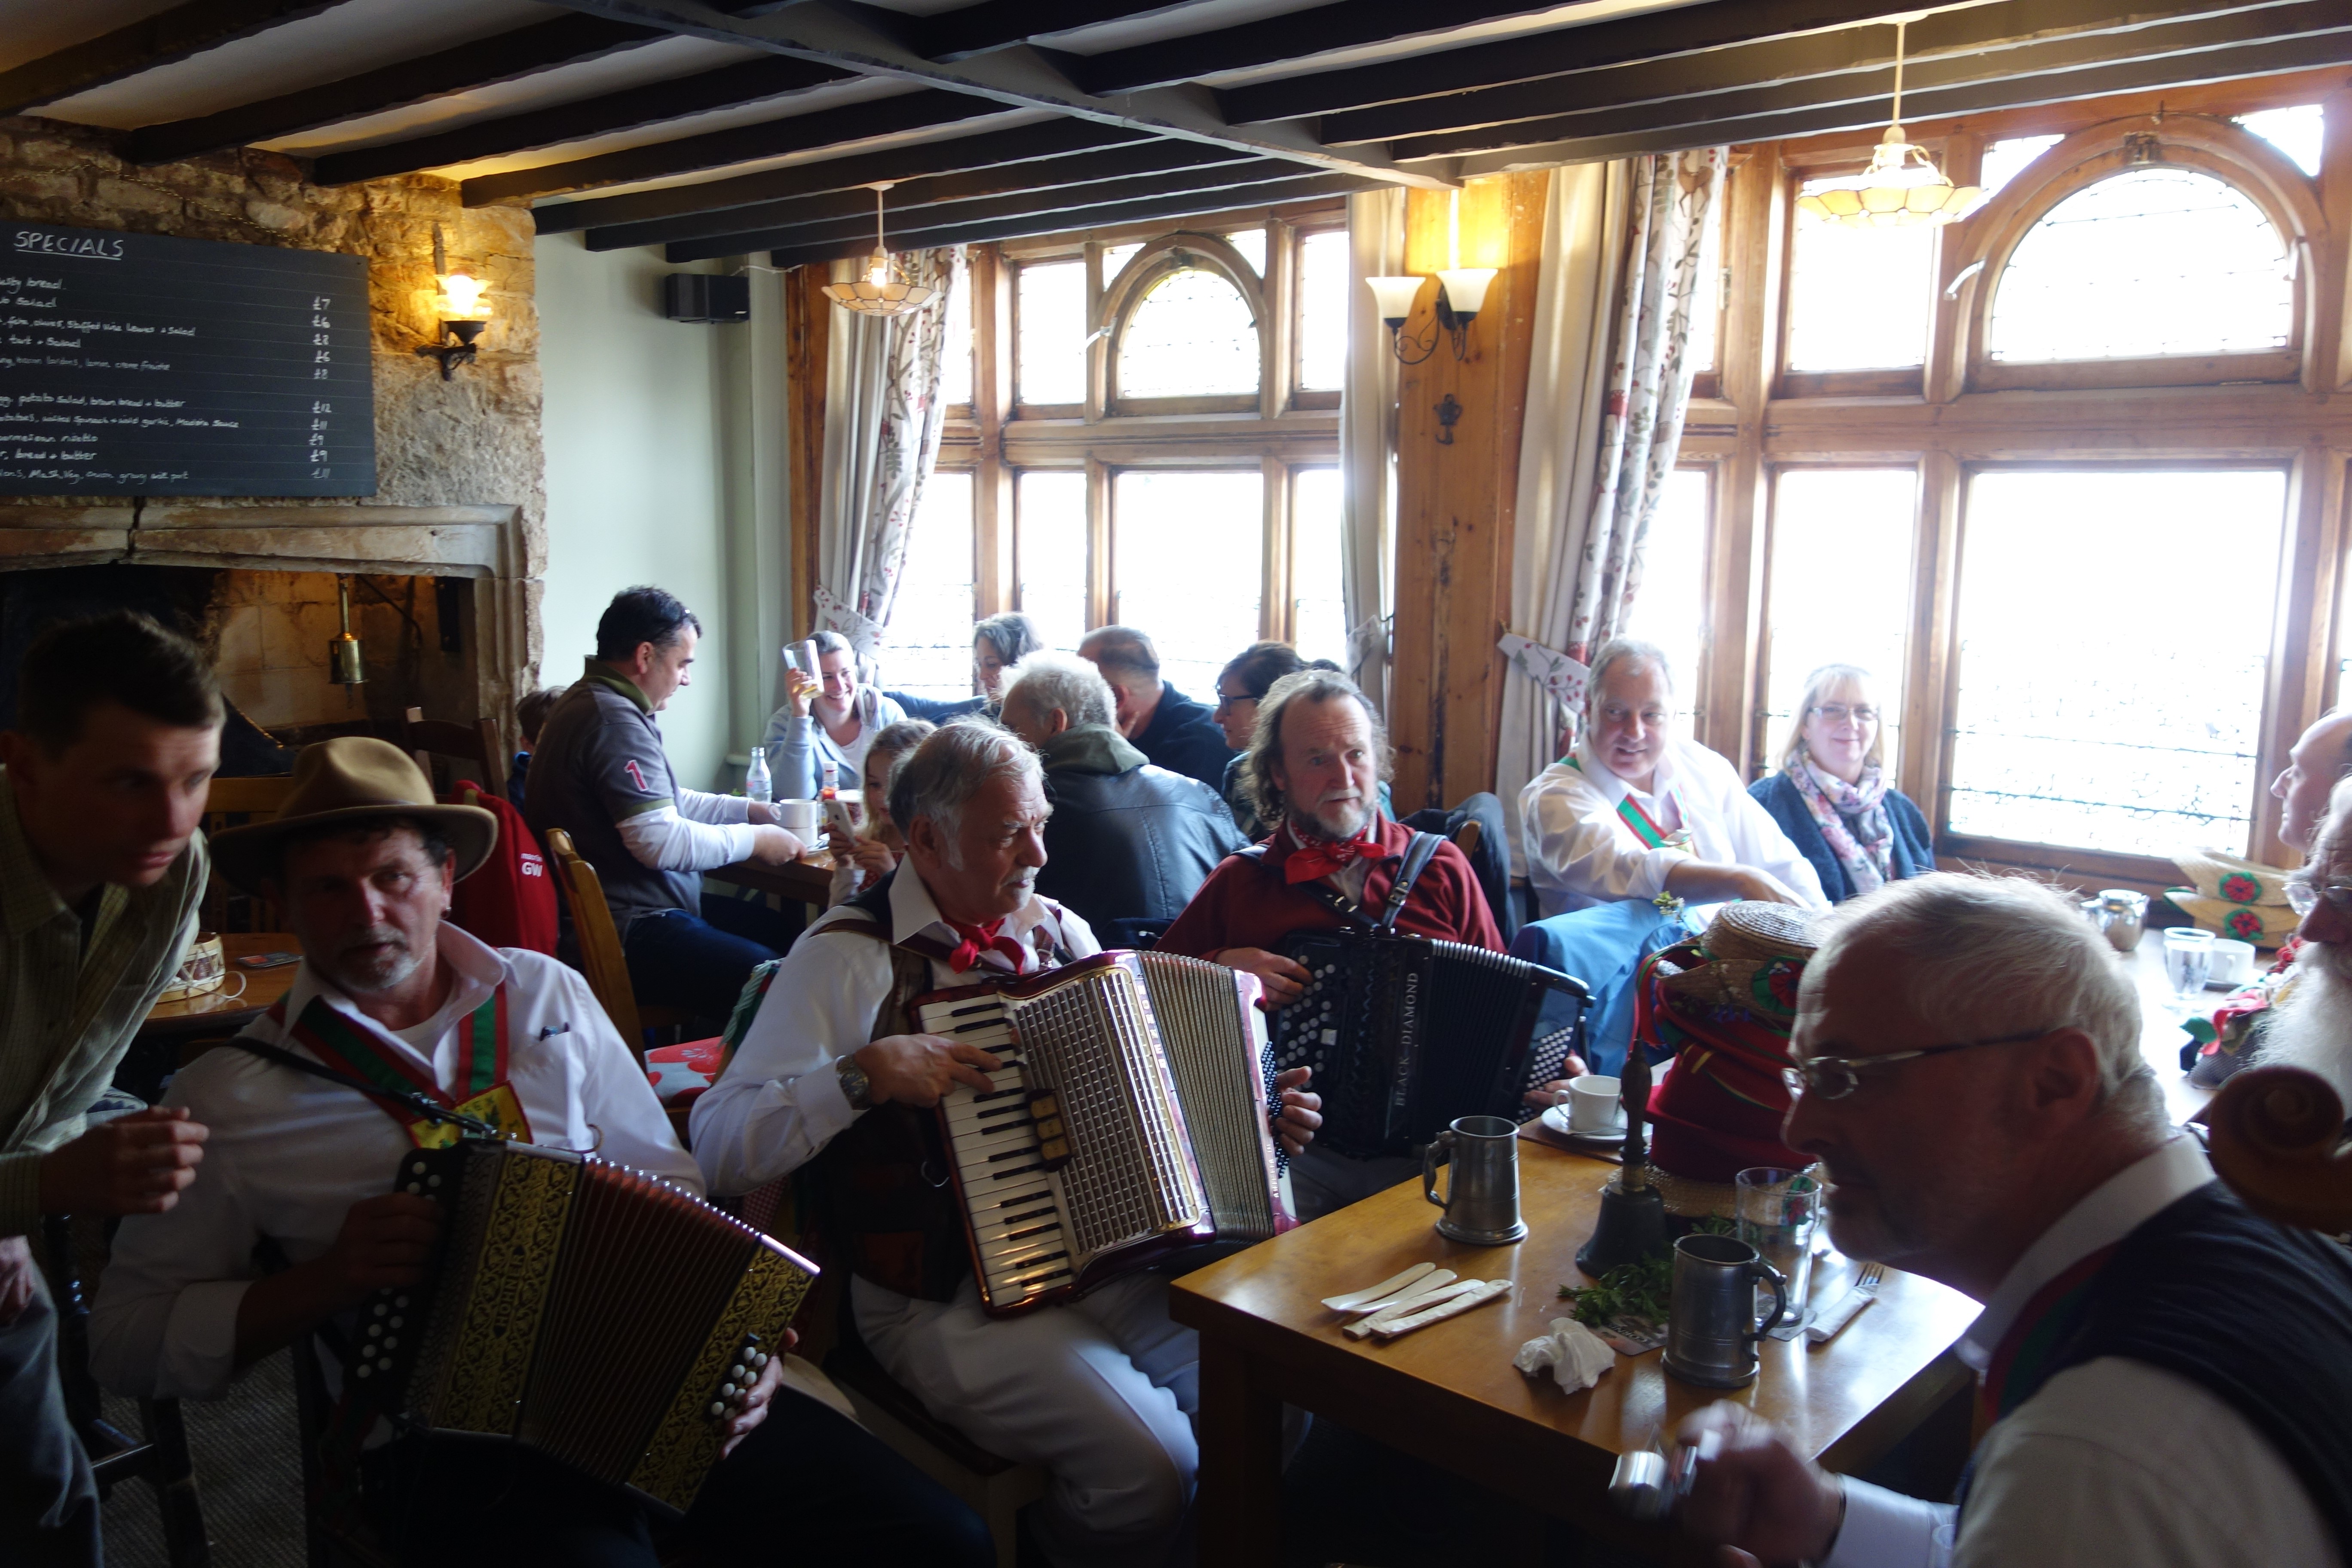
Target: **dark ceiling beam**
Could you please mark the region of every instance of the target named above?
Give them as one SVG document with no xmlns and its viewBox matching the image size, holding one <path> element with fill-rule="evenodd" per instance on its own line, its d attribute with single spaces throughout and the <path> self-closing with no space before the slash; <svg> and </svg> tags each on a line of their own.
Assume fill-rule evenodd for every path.
<svg viewBox="0 0 2352 1568">
<path fill-rule="evenodd" d="M 1669 67 L 1637 67 L 1524 85 L 1549 89 L 1553 106 L 1569 111 L 1488 124 L 1471 118 L 1456 128 L 1391 141 L 1400 157 L 1432 156 L 1738 117 L 1744 114 L 1844 103 L 1887 103 L 1893 89 L 1892 28 L 1871 28 L 1721 53 L 1728 57 L 1801 49 L 1821 55 L 1833 47 L 1852 59 L 1879 58 L 1857 68 L 1843 67 L 1803 76 L 1760 71 L 1742 80 L 1731 67 L 1684 96 L 1659 90 Z M 2352 6 L 2342 0 L 2301 0 L 2295 3 L 2163 26 L 2075 36 L 2006 48 L 1985 37 L 1906 62 L 1906 101 L 1916 91 L 2197 52 L 2229 46 L 2318 37 L 2352 25 Z M 1438 100 L 1419 100 L 1339 117 L 1350 135 L 1376 131 L 1398 139 L 1396 129 L 1445 105 L 1533 104 L 1537 96 L 1510 89 Z M 1950 15 L 1973 20 L 2008 6 Z"/>
<path fill-rule="evenodd" d="M 1013 218 L 910 232 L 899 237 L 908 248 L 986 242 L 1171 217 L 1192 216 L 1232 210 L 1236 205 L 1215 192 L 1118 203 L 1024 218 Z M 1376 188 L 1394 183 L 1368 176 L 1309 172 L 1291 179 L 1253 188 L 1244 207 L 1251 208 Z M 860 257 L 866 250 L 858 245 L 840 243 L 771 251 L 771 263 L 780 268 Z"/>
<path fill-rule="evenodd" d="M 1886 0 L 1712 0 L 1704 4 L 1435 52 L 1417 57 L 1222 89 L 1216 95 L 1220 109 L 1235 124 L 1319 115 L 1575 72 L 1654 61 L 1874 23 L 1911 12 Z M 2001 9 L 2024 17 L 2012 32 L 2019 42 L 2249 9 L 2271 0 L 2106 0 L 2095 20 L 2043 23 L 2041 12 L 2070 13 L 2075 8 L 2055 1 L 2046 7 L 2029 3 Z M 1911 31 L 1914 45 L 1922 48 L 1965 13 L 1952 11 L 1926 18 Z"/>
<path fill-rule="evenodd" d="M 151 166 L 275 139 L 638 47 L 668 36 L 657 29 L 588 16 L 564 16 L 343 79 L 199 117 L 139 127 L 129 137 L 129 161 Z"/>
<path fill-rule="evenodd" d="M 1004 107 L 989 100 L 940 91 L 917 91 L 586 156 L 576 160 L 468 178 L 461 183 L 462 200 L 468 206 L 703 172 L 756 159 L 779 156 L 1001 114 Z"/>
<path fill-rule="evenodd" d="M 11 115 L 113 82 L 230 42 L 331 9 L 341 0 L 193 0 L 165 11 L 0 72 L 0 115 Z"/>
<path fill-rule="evenodd" d="M 715 181 L 538 206 L 532 212 L 541 235 L 749 206 L 809 195 L 846 190 L 881 181 L 900 181 L 1091 152 L 1107 146 L 1149 144 L 1143 132 L 1108 128 L 1083 121 L 1052 121 L 991 132 L 820 160 Z"/>
<path fill-rule="evenodd" d="M 1253 186 L 1297 180 L 1302 171 L 1287 160 L 1248 159 L 1241 163 L 1071 186 L 1021 191 L 989 199 L 936 205 L 909 213 L 892 207 L 889 228 L 894 247 L 898 234 L 967 223 L 1061 215 L 1112 202 L 1224 192 L 1217 205 L 1234 205 L 1251 202 Z M 870 242 L 875 232 L 870 204 L 863 217 L 842 217 L 824 223 L 676 241 L 667 246 L 667 260 L 680 262 L 784 247 Z M 620 237 L 624 231 L 591 229 L 586 241 L 589 250 L 623 248 L 650 241 Z"/>
<path fill-rule="evenodd" d="M 913 44 L 916 51 L 934 60 L 950 60 L 1055 33 L 1181 8 L 1190 0 L 982 0 L 977 4 L 926 18 L 918 28 Z"/>
<path fill-rule="evenodd" d="M 2199 85 L 2292 70 L 2352 64 L 2352 29 L 2327 35 L 1954 87 L 1906 93 L 1905 121 L 1911 125 L 1951 116 L 2063 102 L 2155 89 Z M 1885 99 L 1876 99 L 1685 123 L 1666 128 L 1589 135 L 1500 150 L 1460 160 L 1462 177 L 1728 143 L 1769 141 L 1845 131 L 1872 131 L 1885 124 Z"/>
<path fill-rule="evenodd" d="M 892 224 L 914 220 L 903 215 L 932 205 L 999 197 L 1146 175 L 1171 176 L 1182 171 L 1255 162 L 1250 153 L 1148 137 L 1128 143 L 897 182 L 887 196 Z M 620 236 L 619 245 L 679 242 L 755 233 L 780 234 L 799 226 L 854 218 L 871 228 L 875 207 L 872 190 L 853 186 L 766 202 L 591 227 L 591 248 L 615 248 L 618 245 L 598 243 L 598 237 Z M 730 255 L 769 248 L 786 240 L 764 238 L 709 254 Z M 1296 174 L 1298 166 L 1276 160 L 1278 165 Z M 823 174 L 822 164 L 805 166 Z"/>
<path fill-rule="evenodd" d="M 950 63 L 927 59 L 859 15 L 820 0 L 804 0 L 767 16 L 733 17 L 700 0 L 550 0 L 570 9 L 668 28 L 684 36 L 718 39 L 993 100 L 1008 107 L 1040 109 L 1103 124 L 1223 145 L 1316 166 L 1370 174 L 1389 183 L 1451 189 L 1453 183 L 1440 167 L 1402 170 L 1374 150 L 1334 151 L 1314 141 L 1295 125 L 1234 126 L 1223 118 L 1205 90 L 1188 87 L 1105 98 L 1085 92 L 1070 80 L 1053 56 L 1025 44 Z"/>
<path fill-rule="evenodd" d="M 1110 94 L 1198 79 L 1213 74 L 1303 60 L 1339 49 L 1435 35 L 1479 23 L 1533 16 L 1559 9 L 1559 0 L 1459 0 L 1439 7 L 1419 0 L 1336 0 L 1329 4 L 1248 23 L 1084 57 L 1069 66 L 1074 79 L 1091 93 Z"/>
<path fill-rule="evenodd" d="M 562 104 L 487 120 L 443 132 L 318 157 L 310 179 L 319 185 L 336 185 L 449 165 L 612 133 L 782 96 L 850 77 L 846 70 L 782 57 L 770 57 Z"/>
</svg>

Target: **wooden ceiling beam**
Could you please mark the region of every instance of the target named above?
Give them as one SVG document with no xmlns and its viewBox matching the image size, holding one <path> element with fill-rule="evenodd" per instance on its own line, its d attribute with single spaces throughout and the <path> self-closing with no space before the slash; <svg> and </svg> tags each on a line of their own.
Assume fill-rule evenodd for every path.
<svg viewBox="0 0 2352 1568">
<path fill-rule="evenodd" d="M 943 91 L 917 91 L 586 156 L 574 160 L 468 178 L 460 183 L 463 201 L 468 206 L 710 171 L 749 161 L 849 144 L 886 135 L 946 125 L 1003 113 L 1002 104 Z"/>
<path fill-rule="evenodd" d="M 551 20 L 489 37 L 343 79 L 198 117 L 142 126 L 130 133 L 129 161 L 146 166 L 178 161 L 210 152 L 260 142 L 642 47 L 668 36 L 658 29 L 588 16 L 562 16 Z"/>
<path fill-rule="evenodd" d="M 810 195 L 851 189 L 886 180 L 907 180 L 1091 152 L 1106 146 L 1149 143 L 1146 134 L 1071 121 L 1049 121 L 992 132 L 830 158 L 709 182 L 538 206 L 533 213 L 540 234 L 558 233 L 753 205 Z"/>
<path fill-rule="evenodd" d="M 913 47 L 924 57 L 936 60 L 952 60 L 1046 35 L 1180 8 L 1190 0 L 982 0 L 977 4 L 926 18 L 917 27 Z"/>
<path fill-rule="evenodd" d="M 2352 64 L 2352 30 L 2318 37 L 2259 43 L 2208 51 L 1912 92 L 1906 84 L 1904 119 L 1908 125 L 1969 113 L 2031 107 L 2121 93 L 2223 81 L 2304 68 Z M 1728 143 L 1781 140 L 1827 132 L 1872 130 L 1885 123 L 1884 98 L 1695 121 L 1670 127 L 1570 138 L 1505 149 L 1459 160 L 1461 177 Z"/>
<path fill-rule="evenodd" d="M 1222 72 L 1300 61 L 1338 49 L 1414 38 L 1486 22 L 1537 16 L 1559 9 L 1559 0 L 1464 0 L 1438 8 L 1417 0 L 1335 0 L 1329 4 L 1244 24 L 1076 58 L 1069 66 L 1074 79 L 1091 93 L 1110 94 L 1193 80 Z"/>
<path fill-rule="evenodd" d="M 1008 107 L 1042 109 L 1102 124 L 1222 145 L 1325 168 L 1363 173 L 1393 184 L 1451 189 L 1453 183 L 1441 166 L 1404 170 L 1373 149 L 1337 151 L 1321 145 L 1296 125 L 1234 126 L 1217 112 L 1211 94 L 1188 87 L 1106 98 L 1086 92 L 1068 79 L 1055 57 L 1024 44 L 950 63 L 927 59 L 857 14 L 813 0 L 760 17 L 734 17 L 700 0 L 550 0 L 567 8 L 667 28 L 678 34 L 762 47 L 776 52 L 993 100 Z"/>
<path fill-rule="evenodd" d="M 1145 137 L 1128 143 L 899 181 L 887 195 L 891 222 L 901 223 L 903 214 L 938 205 L 1007 196 L 1145 175 L 1255 162 L 1250 153 Z M 871 228 L 874 213 L 873 191 L 860 184 L 788 198 L 658 218 L 592 226 L 590 248 L 614 248 L 594 237 L 622 236 L 621 245 L 682 242 L 752 233 L 783 233 L 800 226 L 854 218 Z M 709 253 L 729 255 L 769 248 L 786 240 L 765 239 Z M 1276 161 L 1295 174 L 1297 165 Z M 803 166 L 823 174 L 823 164 Z"/>
<path fill-rule="evenodd" d="M 1214 192 L 1109 204 L 1101 206 L 1069 209 L 1041 216 L 974 223 L 909 232 L 897 238 L 908 247 L 928 247 L 1020 238 L 1037 235 L 1173 217 L 1200 216 L 1229 210 L 1235 205 Z M 1252 188 L 1247 207 L 1255 207 L 1375 188 L 1391 183 L 1369 176 L 1308 171 L 1295 178 Z M 862 246 L 841 243 L 772 250 L 771 264 L 780 268 L 857 258 L 866 252 Z"/>
<path fill-rule="evenodd" d="M 329 10 L 341 0 L 191 0 L 168 10 L 0 72 L 0 115 L 12 115 L 185 58 L 208 49 Z"/>
<path fill-rule="evenodd" d="M 1296 180 L 1302 171 L 1287 160 L 1247 159 L 1237 163 L 1076 185 L 1027 189 L 988 199 L 939 204 L 913 210 L 891 206 L 887 233 L 895 249 L 903 235 L 954 225 L 1063 214 L 1122 201 L 1224 192 L 1217 205 L 1248 204 L 1252 186 Z M 673 263 L 752 253 L 763 249 L 839 244 L 866 246 L 875 233 L 870 195 L 866 214 L 817 223 L 675 241 L 667 245 L 667 257 Z M 586 247 L 593 250 L 624 248 L 652 242 L 636 232 L 655 226 L 589 230 Z"/>
<path fill-rule="evenodd" d="M 2337 0 L 2303 0 L 2294 4 L 2170 25 L 2072 37 L 2015 47 L 1958 47 L 1906 63 L 1906 114 L 1913 96 L 1931 89 L 2035 76 L 2139 59 L 2180 58 L 2184 70 L 2196 71 L 2195 56 L 2213 48 L 2326 36 L 2352 26 L 2352 7 Z M 1606 135 L 1787 110 L 1844 104 L 1892 106 L 1892 29 L 1870 29 L 1887 34 L 1884 63 L 1790 79 L 1759 76 L 1755 86 L 1696 91 L 1684 97 L 1654 92 L 1612 104 L 1607 92 L 1594 108 L 1576 104 L 1570 112 L 1399 139 L 1389 143 L 1395 155 L 1406 158 L 1475 153 L 1575 137 Z M 1360 131 L 1396 110 L 1421 108 L 1410 103 L 1344 117 Z M 1871 50 L 1856 34 L 1840 34 L 1828 40 L 1799 40 L 1812 46 L 1841 40 L 1859 55 Z M 1652 75 L 1650 68 L 1628 68 L 1631 74 Z"/>
<path fill-rule="evenodd" d="M 621 132 L 773 98 L 851 77 L 846 70 L 782 57 L 770 57 L 558 105 L 482 121 L 450 131 L 319 157 L 312 167 L 312 184 L 336 185 L 455 164 Z"/>
<path fill-rule="evenodd" d="M 1235 124 L 1321 115 L 1612 67 L 1640 64 L 1876 23 L 1916 10 L 1880 0 L 1710 0 L 1706 3 L 1368 65 L 1223 89 L 1215 95 L 1222 111 Z M 2001 7 L 2021 19 L 2013 34 L 2020 42 L 2086 30 L 2095 31 L 2255 8 L 2273 0 L 2109 0 L 2092 21 L 2065 21 L 2077 8 L 2063 0 Z M 1922 48 L 1943 29 L 1962 26 L 1964 11 L 1928 16 L 1913 27 L 1912 42 Z M 2045 9 L 2062 19 L 2041 21 Z"/>
</svg>

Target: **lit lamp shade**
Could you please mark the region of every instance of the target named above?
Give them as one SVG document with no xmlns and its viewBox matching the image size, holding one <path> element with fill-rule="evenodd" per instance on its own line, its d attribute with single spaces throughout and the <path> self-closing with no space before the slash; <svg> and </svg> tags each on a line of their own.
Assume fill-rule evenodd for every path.
<svg viewBox="0 0 2352 1568">
<path fill-rule="evenodd" d="M 938 290 L 929 286 L 912 283 L 892 264 L 887 253 L 877 250 L 870 258 L 866 268 L 855 281 L 824 285 L 824 292 L 837 306 L 862 314 L 888 317 L 912 312 L 931 300 Z"/>
<path fill-rule="evenodd" d="M 1480 312 L 1486 291 L 1496 273 L 1496 268 L 1457 268 L 1441 271 L 1438 276 L 1449 306 L 1456 317 L 1466 321 Z"/>
<path fill-rule="evenodd" d="M 487 321 L 490 313 L 486 299 L 487 284 L 460 270 L 437 278 L 441 297 L 436 301 L 443 321 Z"/>
<path fill-rule="evenodd" d="M 1401 277 L 1371 277 L 1365 280 L 1376 298 L 1376 307 L 1383 322 L 1392 327 L 1400 326 L 1409 318 L 1424 279 L 1418 276 Z"/>
<path fill-rule="evenodd" d="M 1874 152 L 1869 167 L 1859 174 L 1820 182 L 1797 199 L 1800 209 L 1816 217 L 1858 229 L 1948 224 L 1969 216 L 1987 199 L 1981 186 L 1955 187 L 1933 163 L 1925 150 L 1904 140 L 1900 125 L 1892 126 Z"/>
</svg>

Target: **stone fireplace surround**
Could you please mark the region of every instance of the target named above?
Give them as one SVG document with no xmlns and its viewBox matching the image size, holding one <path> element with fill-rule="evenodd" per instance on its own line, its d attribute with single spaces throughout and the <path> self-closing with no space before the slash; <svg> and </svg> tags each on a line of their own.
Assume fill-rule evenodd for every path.
<svg viewBox="0 0 2352 1568">
<path fill-rule="evenodd" d="M 530 684 L 539 659 L 532 635 L 538 578 L 528 571 L 520 507 L 499 505 L 231 505 L 155 502 L 91 506 L 0 502 L 0 572 L 114 563 L 289 572 L 327 572 L 473 578 L 473 638 L 478 714 L 496 717 L 513 741 L 513 698 Z"/>
</svg>

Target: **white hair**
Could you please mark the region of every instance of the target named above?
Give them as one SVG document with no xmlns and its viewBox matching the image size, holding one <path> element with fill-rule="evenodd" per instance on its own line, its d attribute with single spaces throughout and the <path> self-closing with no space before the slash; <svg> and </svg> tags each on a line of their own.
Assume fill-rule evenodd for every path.
<svg viewBox="0 0 2352 1568">
<path fill-rule="evenodd" d="M 913 823 L 919 818 L 930 820 L 941 833 L 950 865 L 959 865 L 957 845 L 964 806 L 992 779 L 1008 774 L 1033 784 L 1042 782 L 1042 767 L 1036 753 L 1017 737 L 990 720 L 969 714 L 936 730 L 895 765 L 887 802 L 892 823 L 911 842 Z"/>
<path fill-rule="evenodd" d="M 1010 710 L 1016 703 L 1038 718 L 1056 709 L 1064 712 L 1071 727 L 1088 724 L 1108 726 L 1114 722 L 1116 699 L 1107 679 L 1094 663 L 1072 653 L 1046 650 L 1027 654 L 1003 676 L 1003 707 Z"/>
<path fill-rule="evenodd" d="M 2110 1102 L 2130 1090 L 2129 1111 L 2163 1113 L 2161 1095 L 2140 1049 L 2141 1020 L 2137 992 L 2118 954 L 2067 899 L 2045 884 L 2020 877 L 1933 873 L 1892 882 L 1825 913 L 1816 926 L 1818 949 L 1801 981 L 1801 1006 L 1812 1000 L 1836 960 L 1850 947 L 1866 942 L 1882 945 L 1901 971 L 1904 994 L 1910 1006 L 1952 1041 L 1994 1039 L 2032 1031 L 2077 1027 L 2090 1037 L 2100 1062 L 2103 1091 Z"/>
<path fill-rule="evenodd" d="M 1670 693 L 1675 689 L 1675 677 L 1671 664 L 1664 651 L 1654 644 L 1634 638 L 1619 637 L 1611 638 L 1603 643 L 1593 658 L 1588 679 L 1587 705 L 1589 710 L 1597 714 L 1603 681 L 1609 670 L 1618 664 L 1629 661 L 1654 668 L 1665 683 Z"/>
</svg>

